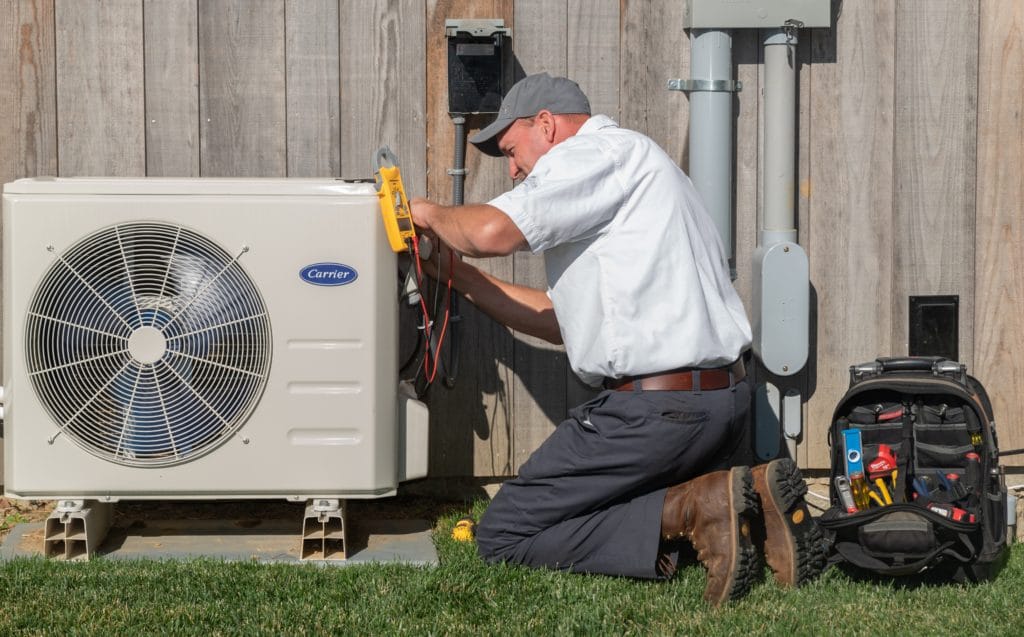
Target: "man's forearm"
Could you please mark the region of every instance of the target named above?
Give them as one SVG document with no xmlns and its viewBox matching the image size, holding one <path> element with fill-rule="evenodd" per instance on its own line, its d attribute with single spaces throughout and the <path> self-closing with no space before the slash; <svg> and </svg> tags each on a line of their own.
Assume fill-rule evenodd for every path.
<svg viewBox="0 0 1024 637">
<path fill-rule="evenodd" d="M 508 216 L 498 209 L 487 204 L 476 204 L 460 206 L 443 206 L 421 199 L 411 201 L 414 221 L 418 226 L 435 234 L 445 243 L 464 255 L 475 257 L 488 257 L 508 255 L 525 246 L 526 242 L 522 234 Z"/>
<path fill-rule="evenodd" d="M 551 301 L 543 291 L 502 281 L 465 262 L 457 261 L 455 265 L 453 286 L 486 314 L 497 321 L 515 330 L 558 344 L 563 342 Z"/>
</svg>

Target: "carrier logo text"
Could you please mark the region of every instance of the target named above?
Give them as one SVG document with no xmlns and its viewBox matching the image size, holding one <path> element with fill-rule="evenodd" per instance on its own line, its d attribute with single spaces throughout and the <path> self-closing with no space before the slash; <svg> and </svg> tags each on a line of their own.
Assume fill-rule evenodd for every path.
<svg viewBox="0 0 1024 637">
<path fill-rule="evenodd" d="M 308 265 L 300 270 L 299 275 L 302 280 L 312 285 L 325 286 L 338 286 L 350 284 L 358 278 L 358 272 L 350 266 L 339 263 L 324 262 Z"/>
</svg>

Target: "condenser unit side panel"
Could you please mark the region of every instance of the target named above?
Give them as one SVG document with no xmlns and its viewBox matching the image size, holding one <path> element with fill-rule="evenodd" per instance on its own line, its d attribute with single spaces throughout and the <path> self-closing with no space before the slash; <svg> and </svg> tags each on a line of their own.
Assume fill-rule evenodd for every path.
<svg viewBox="0 0 1024 637">
<path fill-rule="evenodd" d="M 14 320 L 14 312 L 9 311 L 16 298 L 14 283 L 15 278 L 11 262 L 16 246 L 12 239 L 9 194 L 5 193 L 2 198 L 2 218 L 3 230 L 1 246 L 3 259 L 2 282 L 2 301 L 3 305 L 2 320 L 3 353 L 2 357 L 4 390 L 4 419 L 10 421 L 13 415 L 15 403 L 12 399 L 17 385 L 14 378 L 13 369 L 14 348 L 10 336 L 17 328 L 18 322 Z M 9 425 L 4 427 L 3 464 L 4 476 L 7 476 L 12 466 L 13 439 L 16 434 Z M 6 488 L 9 480 L 3 479 Z"/>
<path fill-rule="evenodd" d="M 11 194 L 4 197 L 4 334 L 4 362 L 7 405 L 6 487 L 10 493 L 41 497 L 74 494 L 119 497 L 167 496 L 194 497 L 337 495 L 342 497 L 391 493 L 397 485 L 396 342 L 396 292 L 395 259 L 384 238 L 375 196 L 370 188 L 343 196 L 287 196 L 153 195 Z M 25 313 L 41 278 L 58 255 L 98 228 L 143 220 L 178 224 L 210 238 L 238 260 L 263 296 L 273 334 L 273 359 L 262 395 L 243 426 L 214 450 L 183 463 L 156 467 L 126 466 L 98 458 L 62 434 L 33 391 L 24 360 Z M 301 273 L 316 263 L 342 264 L 359 275 L 349 283 L 333 286 L 316 285 Z"/>
</svg>

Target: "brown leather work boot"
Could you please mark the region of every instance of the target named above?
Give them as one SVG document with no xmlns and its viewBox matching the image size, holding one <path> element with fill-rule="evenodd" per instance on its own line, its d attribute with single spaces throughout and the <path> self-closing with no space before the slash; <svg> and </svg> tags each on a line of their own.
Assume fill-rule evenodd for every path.
<svg viewBox="0 0 1024 637">
<path fill-rule="evenodd" d="M 704 598 L 713 605 L 741 597 L 747 593 L 760 567 L 756 550 L 751 541 L 751 527 L 758 514 L 758 504 L 750 469 L 746 467 L 735 467 L 731 469 L 707 474 L 668 489 L 663 507 L 661 528 L 663 541 L 689 539 L 697 552 L 697 556 L 708 572 Z"/>
<path fill-rule="evenodd" d="M 821 530 L 811 517 L 804 499 L 807 487 L 796 464 L 791 459 L 776 459 L 766 464 L 757 466 L 752 469 L 755 488 L 760 498 L 764 522 L 753 527 L 755 545 L 762 551 L 768 564 L 774 572 L 776 581 L 783 586 L 798 586 L 817 577 L 824 568 L 826 559 Z"/>
</svg>

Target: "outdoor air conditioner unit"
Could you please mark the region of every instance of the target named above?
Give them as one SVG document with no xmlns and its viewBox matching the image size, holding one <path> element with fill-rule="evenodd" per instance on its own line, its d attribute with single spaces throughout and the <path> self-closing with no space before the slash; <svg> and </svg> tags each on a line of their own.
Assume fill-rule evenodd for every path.
<svg viewBox="0 0 1024 637">
<path fill-rule="evenodd" d="M 35 179 L 7 183 L 3 196 L 3 252 L 4 486 L 10 497 L 111 502 L 123 499 L 283 498 L 300 502 L 316 498 L 376 498 L 395 494 L 398 482 L 426 475 L 427 408 L 399 390 L 397 363 L 397 317 L 396 258 L 385 238 L 373 184 L 323 179 Z"/>
</svg>

